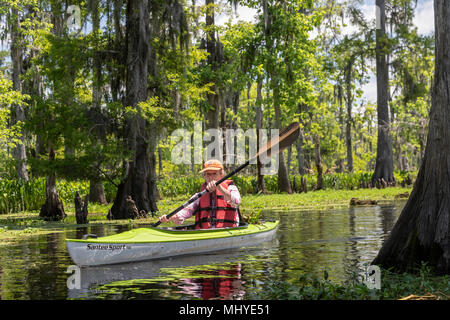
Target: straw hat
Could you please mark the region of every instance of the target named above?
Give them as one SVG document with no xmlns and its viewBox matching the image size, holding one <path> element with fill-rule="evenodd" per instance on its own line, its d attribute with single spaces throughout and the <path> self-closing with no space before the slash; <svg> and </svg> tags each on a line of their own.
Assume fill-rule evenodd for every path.
<svg viewBox="0 0 450 320">
<path fill-rule="evenodd" d="M 224 168 L 222 164 L 219 160 L 214 159 L 210 160 L 209 160 L 204 163 L 204 169 L 199 172 L 202 173 L 206 171 L 214 171 L 223 170 Z"/>
</svg>

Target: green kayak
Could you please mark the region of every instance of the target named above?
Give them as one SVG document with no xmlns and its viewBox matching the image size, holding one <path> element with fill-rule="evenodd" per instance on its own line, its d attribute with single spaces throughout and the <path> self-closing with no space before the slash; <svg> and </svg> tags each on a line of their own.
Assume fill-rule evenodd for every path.
<svg viewBox="0 0 450 320">
<path fill-rule="evenodd" d="M 99 238 L 77 239 L 66 239 L 66 244 L 72 260 L 79 266 L 92 266 L 141 261 L 181 255 L 200 253 L 252 245 L 270 240 L 274 237 L 279 221 L 260 224 L 247 224 L 233 228 L 210 229 L 204 230 L 181 230 L 165 228 L 139 228 L 113 235 Z"/>
</svg>

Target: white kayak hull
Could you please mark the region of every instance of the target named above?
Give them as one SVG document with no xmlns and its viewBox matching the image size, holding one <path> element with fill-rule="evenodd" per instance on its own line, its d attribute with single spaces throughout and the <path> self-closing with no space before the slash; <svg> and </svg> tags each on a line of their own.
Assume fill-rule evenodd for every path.
<svg viewBox="0 0 450 320">
<path fill-rule="evenodd" d="M 182 255 L 189 255 L 220 250 L 229 249 L 258 244 L 273 239 L 275 235 L 277 226 L 260 232 L 217 238 L 160 242 L 138 242 L 134 243 L 129 241 L 106 242 L 102 243 L 100 238 L 92 241 L 66 240 L 67 248 L 71 257 L 75 264 L 82 267 L 125 263 L 142 261 Z"/>
</svg>

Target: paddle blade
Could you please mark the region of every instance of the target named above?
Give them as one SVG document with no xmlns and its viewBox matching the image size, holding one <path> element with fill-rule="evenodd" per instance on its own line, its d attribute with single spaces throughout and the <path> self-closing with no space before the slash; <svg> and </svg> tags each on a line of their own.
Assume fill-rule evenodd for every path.
<svg viewBox="0 0 450 320">
<path fill-rule="evenodd" d="M 280 132 L 278 136 L 270 140 L 264 147 L 260 149 L 256 157 L 258 157 L 265 152 L 267 157 L 270 157 L 282 151 L 288 147 L 298 138 L 300 130 L 299 122 L 294 122 Z"/>
</svg>

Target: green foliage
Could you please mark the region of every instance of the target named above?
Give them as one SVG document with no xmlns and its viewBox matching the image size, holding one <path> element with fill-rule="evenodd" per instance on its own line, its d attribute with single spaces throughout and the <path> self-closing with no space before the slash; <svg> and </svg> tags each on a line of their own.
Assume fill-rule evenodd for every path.
<svg viewBox="0 0 450 320">
<path fill-rule="evenodd" d="M 434 299 L 450 299 L 450 278 L 448 275 L 442 276 L 437 276 L 433 274 L 432 269 L 424 264 L 422 266 L 414 273 L 395 273 L 390 270 L 381 269 L 381 289 L 370 289 L 364 284 L 360 282 L 355 272 L 347 281 L 340 283 L 329 279 L 327 271 L 324 271 L 323 277 L 307 274 L 302 275 L 295 283 L 291 283 L 284 281 L 275 281 L 265 286 L 264 290 L 250 297 L 254 299 L 293 300 L 299 300 L 303 299 L 310 300 L 388 300 L 405 298 L 411 295 L 422 296 L 433 294 Z"/>
<path fill-rule="evenodd" d="M 158 189 L 161 194 L 165 197 L 173 197 L 182 195 L 186 196 L 188 195 L 192 195 L 200 191 L 200 187 L 204 180 L 203 178 L 199 177 L 182 177 L 184 178 L 158 180 Z"/>
<path fill-rule="evenodd" d="M 0 213 L 10 213 L 14 212 L 38 210 L 43 203 L 42 198 L 45 202 L 45 179 L 32 179 L 27 182 L 20 180 L 14 180 L 0 179 Z"/>
<path fill-rule="evenodd" d="M 323 175 L 323 183 L 324 189 L 339 190 L 354 190 L 363 188 L 368 186 L 372 176 L 372 172 L 356 172 L 354 173 L 336 173 Z M 204 182 L 204 178 L 188 176 L 189 177 L 171 178 L 162 179 L 157 182 L 158 189 L 163 197 L 188 196 L 198 192 L 202 183 Z M 242 195 L 255 194 L 257 187 L 257 176 L 236 175 L 231 178 L 234 182 Z M 300 190 L 301 182 L 302 178 L 306 179 L 306 183 L 308 191 L 314 190 L 317 180 L 317 175 L 308 175 L 303 176 L 299 175 L 290 175 L 291 185 L 295 185 L 297 190 Z M 269 193 L 279 193 L 278 184 L 278 175 L 266 175 L 264 178 L 266 188 Z M 395 172 L 396 181 L 400 183 L 405 180 L 409 174 L 412 180 L 415 180 L 416 172 Z"/>
<path fill-rule="evenodd" d="M 45 186 L 46 178 L 33 178 L 26 182 L 14 179 L 0 179 L 0 214 L 24 211 L 30 211 L 39 210 L 42 205 L 45 201 Z M 166 178 L 157 180 L 157 187 L 163 199 L 180 198 L 184 199 L 197 193 L 204 182 L 204 178 L 197 176 L 196 177 L 189 176 L 177 178 Z M 351 174 L 328 174 L 324 175 L 324 185 L 325 189 L 334 190 L 353 190 L 360 189 L 361 183 L 368 183 L 372 174 L 365 172 Z M 75 180 L 57 179 L 57 191 L 64 204 L 72 205 L 77 190 L 82 195 L 89 194 L 89 181 L 85 180 Z M 257 180 L 255 176 L 249 176 L 237 175 L 232 178 L 239 190 L 242 196 L 255 194 L 257 184 Z M 115 196 L 119 179 L 112 181 L 103 181 L 106 199 L 110 203 L 114 201 Z M 265 184 L 268 192 L 275 194 L 279 193 L 276 175 L 265 176 Z M 408 175 L 414 180 L 416 173 L 406 172 L 399 172 L 395 174 L 397 181 L 404 181 Z M 309 191 L 313 190 L 316 182 L 316 177 L 313 175 L 305 175 L 307 186 Z M 300 187 L 301 175 L 295 175 L 290 178 L 296 180 L 296 186 Z M 324 199 L 319 198 L 313 201 L 320 202 Z M 348 195 L 342 196 L 347 201 Z M 312 195 L 319 194 L 315 191 Z"/>
<path fill-rule="evenodd" d="M 262 209 L 260 209 L 256 211 L 249 215 L 246 222 L 250 224 L 257 224 L 261 222 L 259 221 L 262 211 Z"/>
<path fill-rule="evenodd" d="M 12 82 L 6 78 L 2 71 L 0 74 L 0 146 L 4 148 L 6 146 L 12 149 L 16 145 L 20 136 L 20 130 L 24 124 L 18 121 L 14 126 L 9 125 L 10 115 L 10 108 L 18 105 L 24 107 L 26 106 L 25 100 L 29 97 L 24 95 L 19 92 L 12 89 Z"/>
<path fill-rule="evenodd" d="M 11 179 L 0 179 L 0 214 L 20 212 L 21 211 L 32 211 L 39 210 L 45 201 L 45 188 L 46 178 L 33 178 L 26 182 L 21 180 Z M 89 181 L 70 181 L 58 178 L 56 187 L 59 196 L 65 205 L 73 205 L 74 200 L 77 190 L 81 196 L 89 194 Z M 115 198 L 116 188 L 111 182 L 104 182 L 106 200 L 110 202 Z"/>
</svg>

